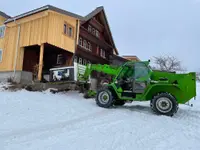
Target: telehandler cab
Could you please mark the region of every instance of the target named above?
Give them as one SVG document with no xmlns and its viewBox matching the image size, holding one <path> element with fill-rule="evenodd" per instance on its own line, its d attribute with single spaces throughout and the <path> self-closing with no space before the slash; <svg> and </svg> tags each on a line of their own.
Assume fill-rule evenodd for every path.
<svg viewBox="0 0 200 150">
<path fill-rule="evenodd" d="M 108 108 L 115 105 L 123 105 L 127 102 L 140 101 L 150 101 L 150 106 L 155 113 L 169 116 L 173 116 L 177 112 L 178 108 L 178 104 L 184 104 L 196 96 L 196 76 L 195 72 L 186 73 L 184 74 L 180 74 L 173 72 L 169 72 L 152 70 L 149 65 L 150 61 L 141 61 L 137 62 L 133 61 L 129 61 L 121 66 L 114 68 L 110 67 L 109 65 L 98 65 L 98 69 L 96 69 L 91 65 L 86 68 L 85 75 L 85 79 L 87 79 L 92 70 L 96 70 L 102 72 L 114 75 L 112 82 L 108 84 L 103 86 L 95 92 L 96 96 L 95 100 L 97 105 L 101 107 Z M 109 68 L 113 69 L 112 72 Z"/>
</svg>

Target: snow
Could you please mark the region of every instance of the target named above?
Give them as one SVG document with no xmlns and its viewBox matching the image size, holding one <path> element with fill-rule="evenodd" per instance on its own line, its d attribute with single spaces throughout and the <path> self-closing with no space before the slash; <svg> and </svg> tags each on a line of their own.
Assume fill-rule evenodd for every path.
<svg viewBox="0 0 200 150">
<path fill-rule="evenodd" d="M 70 150 L 139 150 L 176 150 L 185 149 L 196 150 L 200 149 L 200 96 L 198 95 L 196 100 L 191 100 L 191 103 L 195 106 L 191 107 L 181 104 L 178 112 L 174 117 L 160 116 L 153 114 L 149 106 L 149 102 L 135 102 L 131 104 L 127 104 L 122 107 L 110 109 L 104 109 L 97 106 L 93 99 L 83 99 L 82 94 L 72 91 L 66 93 L 52 94 L 48 91 L 44 92 L 30 92 L 23 90 L 15 92 L 10 92 L 2 89 L 2 86 L 7 84 L 0 84 L 0 140 L 0 150 L 42 150 L 46 149 L 51 150 L 61 150 L 65 149 Z M 198 84 L 197 91 L 200 91 L 200 84 Z"/>
</svg>

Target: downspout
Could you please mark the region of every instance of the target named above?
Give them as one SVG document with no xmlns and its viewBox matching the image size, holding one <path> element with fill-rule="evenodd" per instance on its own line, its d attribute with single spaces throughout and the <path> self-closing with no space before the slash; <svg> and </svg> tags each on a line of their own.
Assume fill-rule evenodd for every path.
<svg viewBox="0 0 200 150">
<path fill-rule="evenodd" d="M 14 19 L 15 24 L 18 25 L 18 32 L 16 45 L 15 56 L 14 63 L 14 67 L 13 78 L 14 80 L 14 78 L 16 74 L 16 73 L 17 59 L 18 55 L 19 41 L 21 28 L 20 24 L 16 22 L 16 19 Z"/>
<path fill-rule="evenodd" d="M 75 33 L 75 42 L 74 43 L 75 45 L 74 45 L 74 53 L 72 57 L 72 66 L 74 66 L 74 78 L 75 80 L 78 80 L 78 76 L 77 75 L 78 74 L 78 70 L 77 70 L 77 74 L 75 75 L 75 66 L 74 66 L 74 58 L 76 54 L 76 51 L 77 51 L 77 37 L 79 36 L 77 34 L 78 34 L 78 20 L 76 20 L 76 33 Z M 80 32 L 80 31 L 79 31 Z M 77 77 L 77 78 L 76 77 Z"/>
<path fill-rule="evenodd" d="M 78 34 L 77 36 L 78 32 L 78 20 L 76 20 L 76 28 L 75 39 L 74 52 L 73 56 L 72 57 L 72 65 L 74 65 L 74 58 L 76 54 L 77 46 L 77 40 Z M 80 31 L 79 30 L 79 32 L 80 32 Z"/>
</svg>

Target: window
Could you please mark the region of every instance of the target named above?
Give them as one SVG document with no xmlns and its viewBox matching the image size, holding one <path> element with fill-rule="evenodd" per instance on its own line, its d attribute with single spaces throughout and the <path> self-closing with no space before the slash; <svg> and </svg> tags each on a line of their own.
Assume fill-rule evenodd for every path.
<svg viewBox="0 0 200 150">
<path fill-rule="evenodd" d="M 91 52 L 92 51 L 92 47 L 90 42 L 88 42 L 88 48 Z"/>
<path fill-rule="evenodd" d="M 100 31 L 96 30 L 96 37 L 100 38 L 99 37 L 99 32 Z"/>
<path fill-rule="evenodd" d="M 72 27 L 69 27 L 69 31 L 67 32 L 69 32 L 68 34 L 71 38 L 73 35 Z"/>
<path fill-rule="evenodd" d="M 149 74 L 149 70 L 147 66 L 143 63 L 138 62 L 136 63 L 135 64 L 135 77 L 136 79 L 144 77 L 147 77 Z"/>
<path fill-rule="evenodd" d="M 69 37 L 73 37 L 73 28 L 70 24 L 66 23 L 64 23 L 64 29 L 63 30 L 65 31 L 63 31 L 65 35 L 68 35 Z"/>
<path fill-rule="evenodd" d="M 0 62 L 2 62 L 3 52 L 1 48 L 0 51 Z"/>
<path fill-rule="evenodd" d="M 83 45 L 82 40 L 82 38 L 79 38 L 79 45 L 82 46 Z"/>
<path fill-rule="evenodd" d="M 83 42 L 83 47 L 87 49 L 87 43 L 85 39 Z"/>
<path fill-rule="evenodd" d="M 93 27 L 92 32 L 95 36 L 95 31 L 96 31 Z"/>
<path fill-rule="evenodd" d="M 79 64 L 82 64 L 82 58 L 79 58 Z"/>
<path fill-rule="evenodd" d="M 67 26 L 68 25 L 64 24 L 64 34 L 67 34 Z"/>
<path fill-rule="evenodd" d="M 101 49 L 100 54 L 101 57 L 106 58 L 105 55 L 105 50 Z"/>
<path fill-rule="evenodd" d="M 74 62 L 77 62 L 77 56 L 74 57 Z"/>
<path fill-rule="evenodd" d="M 1 25 L 3 26 L 0 26 L 0 38 L 3 38 L 5 33 L 5 27 L 6 29 L 5 25 Z"/>
<path fill-rule="evenodd" d="M 88 29 L 89 30 L 87 31 L 92 32 L 92 28 L 89 24 Z"/>
<path fill-rule="evenodd" d="M 83 62 L 83 65 L 86 65 L 86 60 L 84 58 Z"/>
<path fill-rule="evenodd" d="M 62 64 L 63 62 L 63 55 L 62 54 L 58 54 L 57 57 L 57 64 Z"/>
</svg>

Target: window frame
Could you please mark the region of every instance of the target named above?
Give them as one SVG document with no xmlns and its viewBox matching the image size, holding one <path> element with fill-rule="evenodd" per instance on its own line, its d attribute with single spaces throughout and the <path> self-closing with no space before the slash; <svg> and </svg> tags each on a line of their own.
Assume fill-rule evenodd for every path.
<svg viewBox="0 0 200 150">
<path fill-rule="evenodd" d="M 78 63 L 81 64 L 82 65 L 82 61 L 83 61 L 81 57 L 79 57 L 79 59 Z M 81 63 L 80 63 L 80 62 L 81 62 Z"/>
<path fill-rule="evenodd" d="M 94 28 L 92 28 L 92 34 L 95 35 L 96 35 L 96 29 Z"/>
<path fill-rule="evenodd" d="M 64 23 L 64 34 L 67 34 L 67 25 L 68 24 Z"/>
<path fill-rule="evenodd" d="M 87 63 L 86 59 L 83 59 L 83 65 L 86 65 Z"/>
<path fill-rule="evenodd" d="M 70 37 L 73 37 L 73 28 L 70 25 L 68 29 L 68 34 Z M 72 29 L 70 30 L 70 29 Z M 71 32 L 70 31 L 71 31 Z"/>
<path fill-rule="evenodd" d="M 88 50 L 91 51 L 92 51 L 92 46 L 90 42 L 88 42 Z"/>
<path fill-rule="evenodd" d="M 86 50 L 87 48 L 87 41 L 85 40 L 83 40 L 83 46 Z"/>
<path fill-rule="evenodd" d="M 63 34 L 71 38 L 74 38 L 74 27 L 70 24 L 65 21 L 64 20 L 63 29 Z M 70 28 L 71 30 L 71 35 L 69 32 Z M 66 26 L 66 30 L 65 32 L 65 28 Z"/>
<path fill-rule="evenodd" d="M 99 32 L 100 31 L 96 30 L 96 37 L 98 37 L 99 39 L 100 36 Z"/>
<path fill-rule="evenodd" d="M 62 65 L 63 61 L 62 63 L 63 55 L 64 54 L 58 54 L 57 57 L 56 61 L 57 65 Z"/>
<path fill-rule="evenodd" d="M 106 58 L 106 54 L 105 50 L 101 48 L 100 51 L 100 55 L 102 58 Z"/>
<path fill-rule="evenodd" d="M 77 62 L 78 58 L 76 57 L 78 56 L 74 56 L 74 62 L 78 63 Z"/>
<path fill-rule="evenodd" d="M 82 46 L 83 46 L 83 40 L 81 36 L 79 39 L 79 45 Z"/>
<path fill-rule="evenodd" d="M 90 25 L 88 25 L 88 31 L 91 32 L 92 32 L 92 26 Z"/>
</svg>

